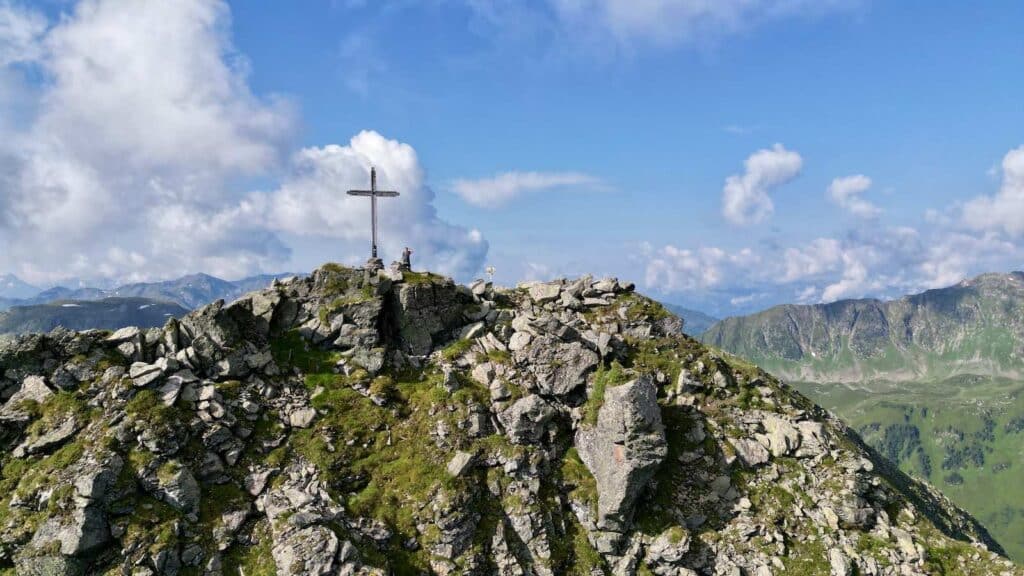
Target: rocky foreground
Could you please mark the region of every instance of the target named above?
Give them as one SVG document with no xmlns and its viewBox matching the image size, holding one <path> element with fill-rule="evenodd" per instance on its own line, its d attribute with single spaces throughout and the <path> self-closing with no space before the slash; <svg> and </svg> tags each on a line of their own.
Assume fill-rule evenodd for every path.
<svg viewBox="0 0 1024 576">
<path fill-rule="evenodd" d="M 681 321 L 619 281 L 583 279 L 499 291 L 480 281 L 467 288 L 430 274 L 367 271 L 327 265 L 306 279 L 283 281 L 232 303 L 216 302 L 160 329 L 53 333 L 19 338 L 0 350 L 0 575 L 133 574 L 354 574 L 805 575 L 1022 574 L 975 520 L 928 487 L 892 469 L 841 423 L 764 372 L 680 335 Z"/>
</svg>

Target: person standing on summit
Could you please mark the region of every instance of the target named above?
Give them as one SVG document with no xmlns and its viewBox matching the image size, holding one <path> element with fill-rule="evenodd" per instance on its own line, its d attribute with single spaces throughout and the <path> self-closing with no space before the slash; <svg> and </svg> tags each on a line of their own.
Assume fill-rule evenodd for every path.
<svg viewBox="0 0 1024 576">
<path fill-rule="evenodd" d="M 411 254 L 414 252 L 407 246 L 403 249 L 400 269 L 406 271 L 411 271 Z"/>
</svg>

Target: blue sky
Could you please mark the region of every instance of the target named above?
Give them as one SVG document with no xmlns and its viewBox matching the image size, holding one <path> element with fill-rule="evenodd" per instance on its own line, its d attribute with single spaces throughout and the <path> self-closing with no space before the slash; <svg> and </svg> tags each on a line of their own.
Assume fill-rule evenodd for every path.
<svg viewBox="0 0 1024 576">
<path fill-rule="evenodd" d="M 493 264 L 502 283 L 589 272 L 633 279 L 648 293 L 724 316 L 784 302 L 892 295 L 946 285 L 981 272 L 1020 269 L 1024 252 L 1024 89 L 1024 4 L 1008 1 L 987 3 L 773 0 L 541 0 L 251 1 L 183 0 L 170 6 L 115 0 L 31 3 L 1 0 L 0 10 L 0 165 L 8 169 L 0 181 L 0 238 L 7 246 L 0 268 L 42 285 L 68 278 L 152 279 L 202 271 L 229 276 L 311 268 L 330 258 L 354 263 L 366 258 L 366 208 L 342 193 L 361 182 L 370 163 L 380 166 L 385 183 L 403 190 L 403 198 L 383 202 L 384 247 L 390 259 L 407 243 L 420 263 L 467 280 Z"/>
</svg>

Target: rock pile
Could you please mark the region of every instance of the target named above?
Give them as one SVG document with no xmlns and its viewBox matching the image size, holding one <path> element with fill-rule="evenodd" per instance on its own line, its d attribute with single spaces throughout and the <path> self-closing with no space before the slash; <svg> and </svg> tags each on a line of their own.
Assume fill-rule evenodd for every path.
<svg viewBox="0 0 1024 576">
<path fill-rule="evenodd" d="M 846 427 L 769 375 L 681 336 L 681 321 L 616 279 L 580 278 L 500 290 L 481 280 L 464 287 L 442 277 L 400 270 L 359 270 L 328 264 L 307 278 L 285 280 L 231 303 L 216 302 L 160 329 L 76 333 L 65 331 L 22 337 L 0 348 L 0 574 L 298 574 L 711 575 L 830 574 L 834 575 L 1021 574 L 977 522 L 927 486 L 900 474 L 859 441 Z"/>
</svg>

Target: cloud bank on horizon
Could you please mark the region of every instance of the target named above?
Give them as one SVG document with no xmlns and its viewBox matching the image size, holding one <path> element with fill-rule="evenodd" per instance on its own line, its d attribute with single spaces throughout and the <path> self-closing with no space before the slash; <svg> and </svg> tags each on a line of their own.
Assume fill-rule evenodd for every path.
<svg viewBox="0 0 1024 576">
<path fill-rule="evenodd" d="M 748 290 L 744 295 L 732 297 L 733 305 L 744 305 L 767 298 L 770 290 L 788 290 L 792 301 L 807 303 L 873 296 L 892 296 L 953 285 L 976 270 L 1007 271 L 1006 266 L 1018 265 L 1024 257 L 1024 246 L 1020 242 L 1024 232 L 1024 147 L 1009 151 L 1002 162 L 1001 187 L 995 195 L 975 197 L 962 205 L 949 206 L 941 215 L 932 211 L 928 227 L 891 226 L 872 221 L 865 227 L 852 228 L 844 236 L 817 238 L 803 246 L 748 248 L 732 251 L 707 246 L 685 250 L 669 244 L 658 249 L 647 246 L 646 285 L 662 287 L 665 292 L 728 290 Z M 762 150 L 749 157 L 745 175 L 729 177 L 722 194 L 723 214 L 734 224 L 748 225 L 766 222 L 772 213 L 772 203 L 765 190 L 771 182 L 783 183 L 793 178 L 800 168 L 799 155 L 778 145 L 771 150 Z M 834 179 L 827 189 L 828 198 L 857 218 L 874 220 L 882 210 L 859 196 L 873 185 L 869 177 L 859 175 Z M 791 155 L 788 161 L 779 161 L 783 154 Z"/>
<path fill-rule="evenodd" d="M 0 267 L 42 285 L 72 277 L 143 281 L 201 271 L 231 278 L 291 268 L 305 241 L 329 243 L 346 263 L 360 263 L 367 254 L 369 207 L 365 199 L 347 197 L 345 189 L 366 187 L 370 165 L 378 166 L 382 186 L 401 190 L 401 201 L 387 201 L 381 214 L 383 248 L 394 255 L 406 244 L 415 247 L 418 265 L 466 279 L 481 272 L 485 264 L 521 271 L 509 281 L 581 272 L 562 265 L 589 244 L 562 245 L 535 261 L 501 262 L 486 238 L 489 220 L 537 196 L 600 191 L 621 196 L 631 209 L 631 190 L 585 165 L 574 171 L 511 165 L 482 178 L 458 177 L 438 187 L 482 220 L 466 225 L 438 211 L 439 202 L 415 147 L 431 142 L 402 143 L 368 127 L 335 144 L 301 145 L 303 116 L 292 95 L 261 94 L 251 86 L 249 59 L 234 46 L 230 8 L 226 0 L 184 0 L 163 3 L 122 0 L 77 0 L 61 18 L 49 18 L 25 2 L 0 0 Z M 1024 146 L 1005 153 L 993 192 L 930 210 L 923 224 L 889 224 L 887 199 L 877 196 L 869 165 L 809 182 L 834 212 L 821 217 L 835 222 L 840 230 L 804 241 L 779 244 L 753 239 L 800 199 L 785 195 L 793 184 L 805 180 L 821 158 L 772 139 L 733 159 L 736 167 L 715 175 L 719 187 L 687 192 L 715 196 L 721 234 L 751 240 L 727 243 L 717 236 L 687 243 L 650 241 L 645 230 L 617 230 L 614 222 L 604 223 L 626 244 L 641 246 L 634 258 L 607 262 L 607 268 L 623 277 L 642 276 L 648 290 L 669 298 L 706 299 L 740 311 L 781 300 L 810 302 L 904 293 L 952 284 L 975 272 L 1016 268 L 1024 257 Z M 627 51 L 662 51 L 721 40 L 773 22 L 847 12 L 864 3 L 856 0 L 645 0 L 548 0 L 538 6 L 465 0 L 464 8 L 497 30 L 530 25 L 554 38 L 580 46 L 612 44 Z M 365 97 L 381 65 L 354 71 L 346 82 Z M 372 48 L 342 42 L 342 61 Z"/>
</svg>

